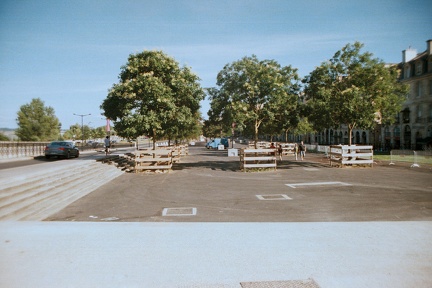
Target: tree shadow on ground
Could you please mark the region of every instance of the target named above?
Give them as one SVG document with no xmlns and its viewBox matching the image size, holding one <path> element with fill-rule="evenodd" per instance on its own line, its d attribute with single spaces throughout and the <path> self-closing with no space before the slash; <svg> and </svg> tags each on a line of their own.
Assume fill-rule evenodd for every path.
<svg viewBox="0 0 432 288">
<path fill-rule="evenodd" d="M 292 160 L 294 161 L 286 160 L 282 160 L 284 161 L 279 161 L 277 164 L 277 169 L 293 169 L 301 167 L 302 168 L 330 168 L 329 164 L 327 162 L 323 163 L 316 162 L 302 161 L 298 160 L 300 161 Z"/>
<path fill-rule="evenodd" d="M 172 166 L 172 170 L 174 171 L 178 170 L 191 169 L 209 169 L 213 170 L 228 171 L 235 172 L 240 171 L 240 165 L 239 161 L 234 162 L 220 161 L 199 161 L 197 162 L 185 163 L 179 162 L 181 163 L 176 163 Z"/>
</svg>

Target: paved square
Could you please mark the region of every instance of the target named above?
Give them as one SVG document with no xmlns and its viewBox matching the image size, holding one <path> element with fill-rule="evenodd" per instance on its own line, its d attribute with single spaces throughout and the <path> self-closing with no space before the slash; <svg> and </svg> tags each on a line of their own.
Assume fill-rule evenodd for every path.
<svg viewBox="0 0 432 288">
<path fill-rule="evenodd" d="M 46 219 L 50 221 L 95 221 L 115 215 L 120 222 L 319 222 L 348 221 L 432 221 L 432 169 L 421 169 L 378 163 L 372 168 L 354 167 L 338 168 L 329 166 L 328 159 L 321 154 L 308 153 L 306 161 L 295 161 L 294 157 L 284 157 L 283 161 L 279 161 L 277 171 L 253 172 L 241 173 L 238 157 L 228 157 L 227 151 L 209 150 L 199 146 L 190 146 L 189 155 L 182 158 L 180 163 L 176 163 L 170 173 L 148 175 L 128 173 L 122 175 Z M 98 218 L 88 218 L 96 214 Z M 192 207 L 200 212 L 194 213 Z"/>
</svg>

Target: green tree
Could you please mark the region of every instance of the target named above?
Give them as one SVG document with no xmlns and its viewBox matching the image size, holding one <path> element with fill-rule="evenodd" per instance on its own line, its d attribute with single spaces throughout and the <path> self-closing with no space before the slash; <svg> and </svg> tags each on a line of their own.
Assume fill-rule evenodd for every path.
<svg viewBox="0 0 432 288">
<path fill-rule="evenodd" d="M 28 104 L 22 105 L 17 113 L 17 119 L 18 128 L 15 133 L 21 141 L 51 141 L 59 138 L 61 125 L 58 118 L 55 115 L 55 110 L 51 107 L 45 107 L 43 102 L 40 98 L 35 98 Z"/>
<path fill-rule="evenodd" d="M 251 57 L 245 57 L 240 60 L 227 65 L 219 73 L 217 77 L 217 84 L 220 89 L 216 92 L 212 92 L 212 101 L 216 103 L 213 107 L 218 107 L 212 111 L 216 119 L 218 116 L 225 125 L 235 122 L 239 130 L 253 131 L 255 143 L 257 143 L 261 124 L 280 121 L 280 129 L 283 121 L 290 121 L 282 116 L 281 113 L 296 111 L 298 102 L 298 92 L 300 88 L 297 70 L 289 66 L 283 67 L 273 60 L 267 60 L 259 61 L 255 55 Z M 274 127 L 269 124 L 268 126 L 270 133 L 274 131 Z"/>
<path fill-rule="evenodd" d="M 335 54 L 332 59 L 323 63 L 304 78 L 305 88 L 305 93 L 311 113 L 309 119 L 313 124 L 315 129 L 319 131 L 327 128 L 334 127 L 344 124 L 348 126 L 349 134 L 349 143 L 351 146 L 352 132 L 354 128 L 372 129 L 379 119 L 383 123 L 390 124 L 400 109 L 407 91 L 407 86 L 398 82 L 398 72 L 394 66 L 388 67 L 379 59 L 373 58 L 371 53 L 367 52 L 362 53 L 363 44 L 356 42 L 352 44 L 348 44 Z"/>
<path fill-rule="evenodd" d="M 208 112 L 208 120 L 204 120 L 203 134 L 207 137 L 221 137 L 225 134 L 228 134 L 232 124 L 234 120 L 231 114 L 231 110 L 227 109 L 229 105 L 227 104 L 229 100 L 228 97 L 224 97 L 228 94 L 221 94 L 218 89 L 214 88 L 207 88 L 206 90 L 208 99 L 210 100 L 210 108 Z"/>
<path fill-rule="evenodd" d="M 152 137 L 155 149 L 156 141 L 163 138 L 175 139 L 189 134 L 199 118 L 200 101 L 204 99 L 204 93 L 198 82 L 199 78 L 187 67 L 180 68 L 177 62 L 160 51 L 145 51 L 140 53 L 130 55 L 127 64 L 122 67 L 119 77 L 119 83 L 113 85 L 101 106 L 105 116 L 113 121 L 118 135 L 130 139 L 135 139 L 140 136 L 145 135 Z"/>
<path fill-rule="evenodd" d="M 70 127 L 64 134 L 63 136 L 65 139 L 74 140 L 78 140 L 82 139 L 82 132 L 81 125 L 77 123 L 71 126 Z"/>
<path fill-rule="evenodd" d="M 0 141 L 10 141 L 9 137 L 8 137 L 4 134 L 1 132 L 0 133 Z"/>
<path fill-rule="evenodd" d="M 92 130 L 92 137 L 95 138 L 104 138 L 106 135 L 105 126 L 100 126 L 102 127 L 98 127 Z"/>
</svg>

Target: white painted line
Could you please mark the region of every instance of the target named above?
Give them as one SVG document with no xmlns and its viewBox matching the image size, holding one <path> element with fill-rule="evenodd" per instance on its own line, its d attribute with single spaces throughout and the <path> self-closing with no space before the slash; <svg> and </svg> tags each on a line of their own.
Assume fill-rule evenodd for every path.
<svg viewBox="0 0 432 288">
<path fill-rule="evenodd" d="M 306 171 L 319 171 L 319 169 L 317 168 L 302 168 Z"/>
<path fill-rule="evenodd" d="M 162 212 L 162 216 L 195 216 L 197 213 L 197 208 L 193 207 L 179 207 L 175 208 L 164 208 Z"/>
<path fill-rule="evenodd" d="M 284 194 L 268 194 L 266 195 L 256 195 L 256 197 L 260 200 L 291 200 L 293 199 Z"/>
<path fill-rule="evenodd" d="M 302 186 L 322 186 L 326 185 L 341 186 L 351 186 L 351 184 L 343 182 L 310 182 L 308 183 L 302 183 L 284 184 L 287 186 L 292 188 L 296 188 Z"/>
</svg>

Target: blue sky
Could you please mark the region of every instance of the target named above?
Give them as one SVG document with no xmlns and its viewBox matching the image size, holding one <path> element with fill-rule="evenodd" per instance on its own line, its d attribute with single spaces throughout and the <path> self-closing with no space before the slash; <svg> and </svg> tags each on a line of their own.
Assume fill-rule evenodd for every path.
<svg viewBox="0 0 432 288">
<path fill-rule="evenodd" d="M 292 1 L 288 0 L 245 1 L 229 0 L 216 1 L 180 0 L 166 1 L 54 0 L 50 1 L 36 0 L 2 0 L 0 7 L 0 128 L 17 128 L 16 117 L 21 105 L 30 103 L 33 98 L 41 98 L 47 106 L 53 107 L 64 129 L 81 122 L 81 118 L 72 114 L 92 114 L 84 118 L 84 123 L 96 128 L 105 124 L 99 106 L 106 97 L 108 89 L 117 82 L 121 66 L 126 64 L 128 55 L 146 50 L 161 50 L 178 61 L 182 65 L 189 66 L 201 79 L 201 87 L 215 87 L 217 73 L 227 64 L 253 54 L 261 60 L 274 59 L 282 65 L 290 65 L 298 69 L 301 77 L 305 76 L 346 44 L 359 41 L 365 44 L 364 50 L 389 63 L 401 62 L 402 51 L 410 46 L 420 52 L 426 50 L 426 40 L 432 39 L 432 1 L 370 0 L 357 1 L 315 0 Z M 208 101 L 203 101 L 201 112 L 206 119 L 209 106 Z"/>
</svg>

